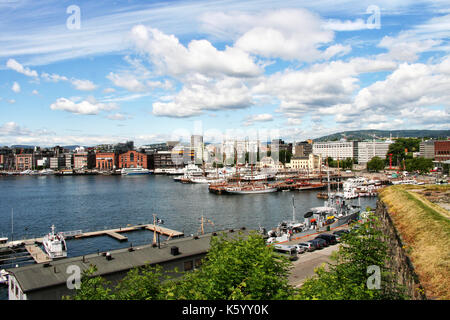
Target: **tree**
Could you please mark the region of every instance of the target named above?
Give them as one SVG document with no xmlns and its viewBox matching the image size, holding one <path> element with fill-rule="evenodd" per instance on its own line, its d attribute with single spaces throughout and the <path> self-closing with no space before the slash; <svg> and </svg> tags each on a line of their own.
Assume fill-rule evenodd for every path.
<svg viewBox="0 0 450 320">
<path fill-rule="evenodd" d="M 389 160 L 388 154 L 392 154 L 392 163 L 397 165 L 401 165 L 403 160 L 407 159 L 412 158 L 412 152 L 419 151 L 421 139 L 415 138 L 398 138 L 394 143 L 390 144 L 386 157 L 386 164 Z M 409 151 L 406 154 L 405 150 Z"/>
<path fill-rule="evenodd" d="M 172 288 L 173 298 L 180 299 L 224 300 L 233 299 L 251 299 L 256 300 L 265 299 L 286 299 L 293 295 L 293 289 L 288 283 L 288 274 L 291 263 L 287 259 L 276 254 L 271 247 L 267 247 L 261 235 L 254 233 L 245 238 L 236 235 L 213 237 L 211 241 L 211 248 L 206 257 L 207 258 L 201 268 L 185 275 L 183 281 L 174 282 Z"/>
<path fill-rule="evenodd" d="M 373 157 L 367 164 L 367 170 L 369 171 L 373 171 L 377 172 L 384 169 L 385 165 L 385 163 L 381 158 L 376 156 L 377 157 Z"/>
<path fill-rule="evenodd" d="M 385 262 L 388 257 L 387 245 L 384 241 L 384 236 L 378 227 L 378 219 L 372 214 L 367 212 L 367 221 L 348 234 L 342 236 L 342 244 L 339 249 L 331 258 L 333 262 L 328 264 L 328 271 L 323 265 L 315 270 L 316 276 L 305 281 L 300 289 L 296 298 L 303 299 L 344 300 L 397 299 L 401 299 L 405 298 L 402 288 L 396 283 L 388 269 L 385 266 Z M 368 282 L 369 275 L 368 268 L 373 266 L 378 267 L 380 271 L 380 287 L 377 289 L 368 287 Z"/>
<path fill-rule="evenodd" d="M 72 299 L 79 300 L 112 300 L 116 299 L 127 300 L 172 299 L 200 299 L 204 300 L 227 299 L 287 299 L 293 296 L 294 290 L 288 283 L 288 276 L 291 263 L 288 259 L 279 255 L 273 251 L 272 247 L 267 247 L 265 241 L 262 236 L 254 232 L 245 237 L 237 232 L 230 235 L 223 235 L 211 238 L 211 247 L 204 260 L 202 267 L 193 271 L 184 273 L 182 278 L 170 279 L 165 275 L 160 267 L 146 267 L 130 270 L 125 278 L 115 286 L 100 277 L 93 277 L 95 269 L 83 274 L 81 285 Z"/>
<path fill-rule="evenodd" d="M 418 157 L 418 158 L 407 159 L 405 163 L 406 170 L 410 172 L 416 171 L 420 171 L 422 173 L 426 173 L 430 171 L 433 167 L 433 163 L 431 159 L 427 159 L 422 157 Z"/>
</svg>

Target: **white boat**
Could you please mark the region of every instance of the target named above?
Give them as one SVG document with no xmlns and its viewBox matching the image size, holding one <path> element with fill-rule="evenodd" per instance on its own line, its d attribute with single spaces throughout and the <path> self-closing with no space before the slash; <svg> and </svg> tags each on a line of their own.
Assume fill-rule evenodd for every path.
<svg viewBox="0 0 450 320">
<path fill-rule="evenodd" d="M 121 170 L 121 174 L 124 175 L 135 175 L 150 174 L 151 172 L 149 169 L 145 169 L 141 167 L 136 167 L 138 168 L 122 168 Z"/>
<path fill-rule="evenodd" d="M 0 284 L 7 284 L 8 282 L 8 273 L 3 269 L 1 270 L 0 271 Z"/>
<path fill-rule="evenodd" d="M 252 194 L 267 193 L 276 192 L 279 190 L 275 187 L 271 187 L 267 185 L 245 185 L 247 186 L 243 186 L 227 187 L 226 186 L 225 191 L 230 194 Z"/>
<path fill-rule="evenodd" d="M 53 259 L 62 258 L 67 257 L 67 248 L 66 243 L 64 237 L 62 233 L 55 233 L 55 227 L 56 226 L 52 225 L 51 230 L 51 232 L 46 235 L 43 240 L 43 245 L 45 250 L 50 258 Z"/>
</svg>

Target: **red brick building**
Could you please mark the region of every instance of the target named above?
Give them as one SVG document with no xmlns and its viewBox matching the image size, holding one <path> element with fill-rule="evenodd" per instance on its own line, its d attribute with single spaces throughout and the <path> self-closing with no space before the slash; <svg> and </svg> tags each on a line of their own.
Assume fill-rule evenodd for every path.
<svg viewBox="0 0 450 320">
<path fill-rule="evenodd" d="M 444 140 L 440 141 L 435 141 L 434 147 L 435 151 L 435 161 L 443 161 L 450 160 L 450 140 Z"/>
<path fill-rule="evenodd" d="M 118 168 L 118 156 L 113 152 L 100 152 L 96 153 L 96 168 L 102 170 L 113 170 Z"/>
<path fill-rule="evenodd" d="M 134 168 L 141 167 L 147 169 L 149 168 L 148 157 L 145 153 L 142 153 L 132 150 L 128 151 L 119 155 L 119 168 Z"/>
<path fill-rule="evenodd" d="M 33 154 L 16 154 L 15 156 L 16 170 L 20 171 L 29 170 L 33 170 L 34 168 L 34 159 Z"/>
</svg>

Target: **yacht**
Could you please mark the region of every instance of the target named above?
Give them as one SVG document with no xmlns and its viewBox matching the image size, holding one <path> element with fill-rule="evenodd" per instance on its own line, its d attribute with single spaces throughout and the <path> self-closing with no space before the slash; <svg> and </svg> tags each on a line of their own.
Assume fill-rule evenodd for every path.
<svg viewBox="0 0 450 320">
<path fill-rule="evenodd" d="M 52 225 L 51 230 L 52 231 L 45 236 L 44 235 L 43 244 L 44 248 L 50 258 L 53 259 L 62 258 L 67 257 L 67 250 L 66 243 L 64 237 L 62 233 L 55 233 L 55 227 L 56 226 Z"/>
<path fill-rule="evenodd" d="M 8 273 L 3 269 L 1 270 L 0 271 L 0 284 L 7 284 L 8 282 Z"/>
<path fill-rule="evenodd" d="M 136 167 L 138 168 L 122 168 L 121 170 L 121 174 L 124 175 L 135 175 L 150 174 L 151 172 L 149 169 L 145 169 L 141 167 Z"/>
</svg>

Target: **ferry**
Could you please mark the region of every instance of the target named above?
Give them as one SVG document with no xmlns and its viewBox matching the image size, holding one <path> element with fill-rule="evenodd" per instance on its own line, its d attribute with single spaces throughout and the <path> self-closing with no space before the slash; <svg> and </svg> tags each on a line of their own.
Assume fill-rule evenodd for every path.
<svg viewBox="0 0 450 320">
<path fill-rule="evenodd" d="M 152 172 L 148 169 L 145 169 L 141 167 L 137 167 L 139 168 L 122 168 L 121 170 L 121 174 L 124 175 L 136 175 L 149 174 Z"/>
<path fill-rule="evenodd" d="M 62 233 L 55 233 L 55 227 L 56 226 L 52 225 L 51 230 L 51 232 L 46 235 L 43 239 L 43 245 L 45 250 L 50 258 L 53 259 L 62 258 L 67 257 L 67 248 L 66 243 L 64 237 Z"/>
</svg>

